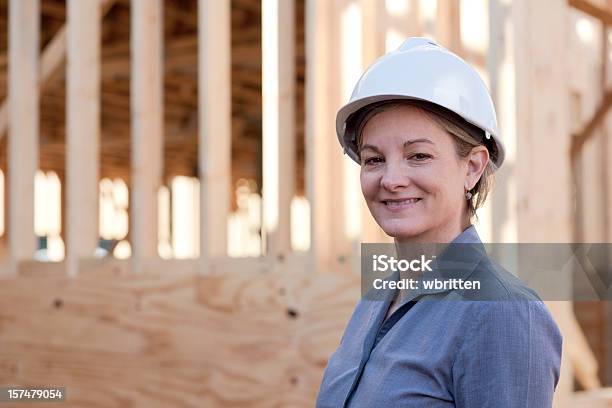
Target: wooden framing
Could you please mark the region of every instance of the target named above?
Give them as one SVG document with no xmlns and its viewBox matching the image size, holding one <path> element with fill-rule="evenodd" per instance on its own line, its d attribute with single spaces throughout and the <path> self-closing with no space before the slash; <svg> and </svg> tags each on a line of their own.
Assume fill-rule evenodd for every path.
<svg viewBox="0 0 612 408">
<path fill-rule="evenodd" d="M 572 143 L 570 149 L 570 157 L 573 159 L 578 155 L 586 142 L 592 135 L 595 129 L 601 125 L 609 110 L 612 105 L 612 90 L 608 89 L 603 93 L 601 101 L 598 108 L 582 130 L 572 136 Z M 612 25 L 612 11 L 608 8 L 604 8 L 585 0 L 568 0 L 568 5 L 601 21 L 604 27 Z M 603 67 L 607 66 L 606 61 L 608 55 L 602 54 Z M 605 82 L 601 83 L 604 90 L 606 86 Z M 608 39 L 604 36 L 603 41 L 605 42 Z M 608 49 L 607 48 L 604 43 L 604 49 Z M 603 76 L 605 79 L 605 70 Z"/>
<path fill-rule="evenodd" d="M 568 90 L 564 85 L 569 74 L 566 65 L 557 63 L 567 58 L 565 45 L 557 39 L 566 37 L 568 8 L 562 3 L 553 5 L 523 0 L 516 2 L 513 8 L 515 44 L 522 44 L 516 50 L 516 130 L 520 138 L 517 145 L 517 157 L 530 166 L 517 166 L 517 177 L 521 182 L 518 193 L 518 242 L 567 242 L 571 239 L 569 198 L 570 184 L 570 169 L 567 157 L 570 145 L 568 114 L 569 110 Z M 551 184 L 550 169 L 554 169 L 555 181 Z M 540 24 L 544 17 L 549 23 L 545 25 Z M 540 200 L 543 195 L 548 200 Z M 546 152 L 545 161 L 542 153 Z"/>
<path fill-rule="evenodd" d="M 610 242 L 611 233 L 610 226 L 610 194 L 612 188 L 610 184 L 612 168 L 609 164 L 610 150 L 609 133 L 611 128 L 609 113 L 612 102 L 612 91 L 608 85 L 609 45 L 608 37 L 611 20 L 612 0 L 604 1 L 606 8 L 580 2 L 569 2 L 580 13 L 585 13 L 600 20 L 601 24 L 596 25 L 600 40 L 600 75 L 598 87 L 587 93 L 588 87 L 575 87 L 573 116 L 581 123 L 583 119 L 581 113 L 583 102 L 588 105 L 590 98 L 601 96 L 593 114 L 586 120 L 584 125 L 572 135 L 572 143 L 570 151 L 570 157 L 576 189 L 576 215 L 574 225 L 574 237 L 579 242 Z M 612 337 L 609 323 L 611 314 L 610 302 L 587 302 L 574 305 L 575 311 L 587 335 L 594 354 L 602 363 L 599 368 L 595 360 L 596 371 L 593 375 L 594 379 L 609 385 L 612 371 Z M 597 388 L 585 386 L 585 380 L 578 370 L 583 368 L 585 358 L 581 357 L 576 363 L 576 378 L 586 389 Z M 593 395 L 601 390 L 591 390 Z M 579 78 L 585 78 L 583 73 Z"/>
<path fill-rule="evenodd" d="M 57 32 L 51 40 L 45 47 L 40 56 L 40 72 L 37 79 L 39 92 L 42 91 L 48 83 L 56 79 L 59 70 L 65 62 L 66 52 L 66 27 L 64 24 Z M 9 121 L 8 112 L 9 101 L 7 100 L 0 105 L 0 140 L 3 138 L 8 128 Z M 116 0 L 101 0 L 102 4 L 102 16 L 106 15 Z M 55 7 L 50 3 L 42 3 L 43 8 Z"/>
<path fill-rule="evenodd" d="M 132 58 L 131 77 L 132 165 L 130 213 L 132 254 L 135 272 L 140 272 L 142 258 L 157 258 L 158 228 L 158 202 L 157 194 L 162 182 L 163 164 L 163 7 L 162 0 L 132 0 L 131 53 Z"/>
<path fill-rule="evenodd" d="M 360 0 L 360 5 L 362 20 L 361 41 L 362 69 L 364 70 L 385 53 L 385 45 L 387 13 L 383 7 L 381 9 L 379 0 Z M 384 242 L 389 239 L 384 232 L 376 223 L 371 214 L 364 199 L 359 200 L 361 211 L 361 236 L 362 242 Z"/>
<path fill-rule="evenodd" d="M 590 1 L 584 0 L 568 0 L 568 5 L 589 15 L 601 21 L 607 25 L 612 25 L 612 13 L 609 8 L 604 8 Z"/>
<path fill-rule="evenodd" d="M 341 160 L 345 160 L 335 142 L 330 142 L 335 136 L 334 113 L 339 101 L 339 74 L 337 66 L 338 51 L 337 19 L 336 1 L 320 0 L 306 1 L 306 58 L 308 62 L 306 69 L 306 181 L 307 197 L 311 205 L 311 237 L 310 266 L 312 270 L 334 272 L 339 265 L 338 260 L 346 257 L 347 249 L 342 212 L 345 204 Z"/>
<path fill-rule="evenodd" d="M 263 132 L 262 136 L 263 152 L 262 162 L 263 174 L 263 233 L 266 243 L 266 253 L 271 256 L 287 255 L 291 250 L 291 203 L 295 190 L 295 60 L 295 26 L 286 22 L 294 19 L 294 0 L 262 0 L 262 74 Z"/>
<path fill-rule="evenodd" d="M 332 21 L 331 29 L 333 30 L 329 41 L 331 45 L 330 68 L 332 75 L 332 81 L 325 97 L 329 98 L 332 104 L 330 109 L 331 119 L 331 124 L 335 126 L 335 115 L 340 107 L 347 102 L 362 71 L 362 57 L 363 44 L 361 43 L 362 21 L 361 5 L 359 0 L 337 0 L 332 3 L 331 17 Z M 347 157 L 342 155 L 342 150 L 336 139 L 335 130 L 329 133 L 326 143 L 330 144 L 329 158 L 330 174 L 335 175 L 330 180 L 332 192 L 336 205 L 328 209 L 333 215 L 331 226 L 331 232 L 336 235 L 334 239 L 335 251 L 341 259 L 350 256 L 359 244 L 363 228 L 364 215 L 363 206 L 364 202 L 359 183 L 359 167 Z"/>
<path fill-rule="evenodd" d="M 487 62 L 486 66 L 489 80 L 489 89 L 496 108 L 499 129 L 503 138 L 506 150 L 504 169 L 495 175 L 496 192 L 487 198 L 488 206 L 491 213 L 489 235 L 482 237 L 492 242 L 517 242 L 517 208 L 509 203 L 515 203 L 517 199 L 516 150 L 516 143 L 518 136 L 514 125 L 516 120 L 515 116 L 516 104 L 515 86 L 516 82 L 515 67 L 515 54 L 512 44 L 512 16 L 511 11 L 502 0 L 491 0 L 489 4 L 489 47 L 486 58 Z M 493 228 L 504 224 L 509 227 L 503 228 Z"/>
<path fill-rule="evenodd" d="M 376 7 L 381 15 L 378 20 L 381 26 L 378 31 L 382 30 L 384 49 L 393 45 L 388 42 L 387 37 L 392 32 L 401 36 L 402 40 L 408 37 L 420 36 L 422 32 L 421 15 L 421 6 L 419 0 L 404 0 L 396 1 L 395 7 L 390 7 L 390 3 L 385 3 L 385 7 L 381 7 L 379 1 L 373 0 Z M 447 8 L 450 3 L 454 4 L 459 2 L 438 2 L 437 7 L 438 10 Z"/>
<path fill-rule="evenodd" d="M 585 143 L 589 140 L 593 133 L 603 122 L 612 105 L 612 90 L 606 90 L 598 108 L 591 118 L 582 129 L 582 130 L 572 136 L 572 142 L 570 148 L 570 157 L 576 157 L 580 152 Z"/>
<path fill-rule="evenodd" d="M 439 1 L 437 4 L 437 16 L 435 25 L 436 39 L 444 46 L 458 55 L 462 54 L 460 27 L 460 1 Z"/>
<path fill-rule="evenodd" d="M 516 177 L 520 182 L 517 193 L 517 242 L 571 242 L 571 222 L 570 199 L 571 183 L 568 153 L 570 144 L 568 115 L 569 111 L 569 91 L 565 86 L 568 75 L 567 65 L 558 61 L 567 61 L 566 46 L 558 38 L 566 38 L 568 7 L 562 3 L 548 3 L 520 0 L 512 4 L 514 44 L 521 44 L 515 48 L 516 96 L 516 133 L 521 136 L 517 141 L 516 159 L 526 164 L 516 167 Z M 555 397 L 555 407 L 570 407 L 574 376 L 571 345 L 576 343 L 564 342 L 563 358 L 561 368 L 561 375 Z M 562 327 L 562 332 L 567 336 L 567 329 L 573 327 L 563 323 L 574 319 L 571 302 L 546 302 L 556 321 Z M 571 299 L 571 287 L 568 287 L 567 299 Z M 554 182 L 550 177 L 554 171 Z M 545 18 L 548 24 L 541 24 Z"/>
<path fill-rule="evenodd" d="M 100 112 L 100 52 L 101 8 L 100 0 L 68 0 L 67 70 L 67 216 L 67 239 L 66 248 L 68 276 L 75 276 L 78 272 L 79 258 L 92 257 L 98 241 L 98 215 Z"/>
<path fill-rule="evenodd" d="M 360 0 L 360 5 L 362 16 L 362 65 L 364 68 L 373 63 L 376 59 L 384 54 L 385 50 L 385 18 L 386 14 L 380 6 L 379 0 Z"/>
<path fill-rule="evenodd" d="M 320 198 L 328 194 L 328 185 L 329 181 L 326 177 L 328 162 L 323 159 L 329 149 L 322 135 L 332 130 L 328 125 L 329 113 L 329 105 L 327 99 L 322 97 L 326 90 L 329 73 L 327 69 L 328 59 L 327 52 L 328 46 L 326 40 L 329 36 L 329 14 L 327 10 L 331 2 L 324 0 L 311 0 L 306 3 L 306 36 L 305 40 L 306 52 L 306 57 L 309 63 L 306 67 L 306 122 L 305 126 L 306 138 L 306 174 L 305 183 L 307 194 L 307 198 L 311 205 L 311 268 L 317 270 L 332 263 L 331 237 L 323 227 L 329 223 L 330 215 L 325 207 L 324 201 Z"/>
<path fill-rule="evenodd" d="M 608 158 L 612 157 L 612 142 L 608 133 L 612 127 L 612 119 L 609 114 L 604 122 L 604 128 L 601 130 L 606 133 L 602 140 L 602 146 L 600 154 L 601 163 L 608 163 L 603 172 L 604 194 L 604 202 L 603 204 L 605 221 L 605 236 L 607 242 L 612 242 L 612 167 Z M 601 369 L 603 383 L 608 385 L 612 383 L 612 326 L 608 322 L 612 321 L 612 302 L 603 302 L 601 305 L 602 319 L 604 323 L 602 330 L 602 340 L 604 352 L 604 360 Z M 602 84 L 607 82 L 608 78 L 609 61 L 607 59 L 611 46 L 606 42 L 601 51 L 602 64 L 601 77 Z M 602 39 L 606 39 L 611 32 L 610 26 L 606 25 L 602 32 Z M 612 7 L 612 0 L 607 0 L 608 7 Z"/>
<path fill-rule="evenodd" d="M 231 142 L 230 59 L 230 0 L 198 0 L 198 47 L 199 131 L 198 158 L 200 186 L 200 255 L 204 266 L 213 256 L 225 256 L 227 252 L 227 222 L 230 205 L 231 155 Z"/>
<path fill-rule="evenodd" d="M 11 0 L 9 10 L 9 106 L 11 125 L 9 136 L 9 154 L 8 185 L 9 205 L 8 230 L 11 261 L 16 263 L 32 257 L 36 248 L 36 242 L 34 232 L 34 179 L 38 164 L 38 142 L 39 94 L 37 89 L 39 60 L 39 14 L 40 4 L 39 0 Z"/>
</svg>

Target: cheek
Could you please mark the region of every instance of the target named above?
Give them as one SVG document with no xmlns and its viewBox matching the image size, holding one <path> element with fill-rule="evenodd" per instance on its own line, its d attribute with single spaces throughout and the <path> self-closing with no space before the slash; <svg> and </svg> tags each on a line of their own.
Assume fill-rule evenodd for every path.
<svg viewBox="0 0 612 408">
<path fill-rule="evenodd" d="M 422 190 L 432 197 L 433 197 L 436 202 L 440 204 L 451 202 L 455 202 L 460 195 L 461 195 L 463 183 L 458 176 L 459 172 L 458 171 L 449 171 L 449 168 L 432 168 L 425 172 L 422 172 L 419 176 L 414 178 L 414 183 Z"/>
<path fill-rule="evenodd" d="M 367 199 L 376 193 L 379 185 L 378 178 L 374 174 L 370 173 L 366 173 L 362 171 L 360 174 L 360 182 L 363 195 Z"/>
<path fill-rule="evenodd" d="M 428 168 L 426 169 L 419 169 L 413 173 L 411 180 L 413 185 L 418 191 L 434 197 L 437 197 L 443 194 L 444 190 L 443 182 L 437 169 L 433 168 Z"/>
<path fill-rule="evenodd" d="M 459 169 L 457 169 L 457 172 L 445 174 L 444 178 L 440 178 L 438 189 L 439 193 L 444 197 L 444 200 L 449 206 L 454 207 L 461 203 L 461 198 L 463 195 L 463 186 L 464 182 L 459 176 Z"/>
</svg>

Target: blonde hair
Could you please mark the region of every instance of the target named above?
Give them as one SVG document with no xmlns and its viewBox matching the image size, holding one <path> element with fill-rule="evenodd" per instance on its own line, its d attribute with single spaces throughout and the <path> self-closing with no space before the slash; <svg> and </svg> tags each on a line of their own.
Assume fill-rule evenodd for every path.
<svg viewBox="0 0 612 408">
<path fill-rule="evenodd" d="M 494 162 L 498 154 L 497 147 L 493 141 L 485 138 L 482 130 L 466 121 L 460 116 L 444 108 L 429 102 L 417 100 L 390 100 L 368 106 L 353 114 L 348 120 L 347 127 L 354 129 L 357 137 L 356 150 L 359 157 L 362 144 L 362 133 L 367 122 L 376 114 L 402 106 L 409 105 L 414 107 L 423 113 L 449 134 L 453 138 L 456 152 L 460 158 L 466 158 L 475 146 L 484 145 L 489 151 L 489 160 L 480 178 L 473 188 L 469 191 L 473 196 L 467 201 L 468 207 L 468 212 L 470 219 L 477 219 L 476 211 L 483 205 L 489 193 L 492 189 L 494 180 L 493 174 L 497 169 Z"/>
</svg>

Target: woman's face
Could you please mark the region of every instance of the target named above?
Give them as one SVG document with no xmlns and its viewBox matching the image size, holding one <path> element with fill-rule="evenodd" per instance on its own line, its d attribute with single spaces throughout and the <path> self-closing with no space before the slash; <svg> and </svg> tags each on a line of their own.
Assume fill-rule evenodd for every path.
<svg viewBox="0 0 612 408">
<path fill-rule="evenodd" d="M 398 241 L 439 242 L 450 242 L 469 224 L 465 187 L 471 188 L 468 160 L 458 157 L 452 136 L 419 110 L 409 105 L 402 105 L 374 115 L 365 125 L 362 136 L 360 180 L 363 194 L 372 215 L 383 230 Z"/>
</svg>

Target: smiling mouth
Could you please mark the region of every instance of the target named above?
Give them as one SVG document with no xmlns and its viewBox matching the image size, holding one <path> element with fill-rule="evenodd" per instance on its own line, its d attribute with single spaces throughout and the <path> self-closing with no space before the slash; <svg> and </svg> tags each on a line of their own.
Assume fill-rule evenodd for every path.
<svg viewBox="0 0 612 408">
<path fill-rule="evenodd" d="M 421 198 L 409 198 L 411 199 L 399 200 L 383 200 L 382 202 L 388 209 L 393 210 L 400 210 L 408 207 L 422 200 Z"/>
</svg>

